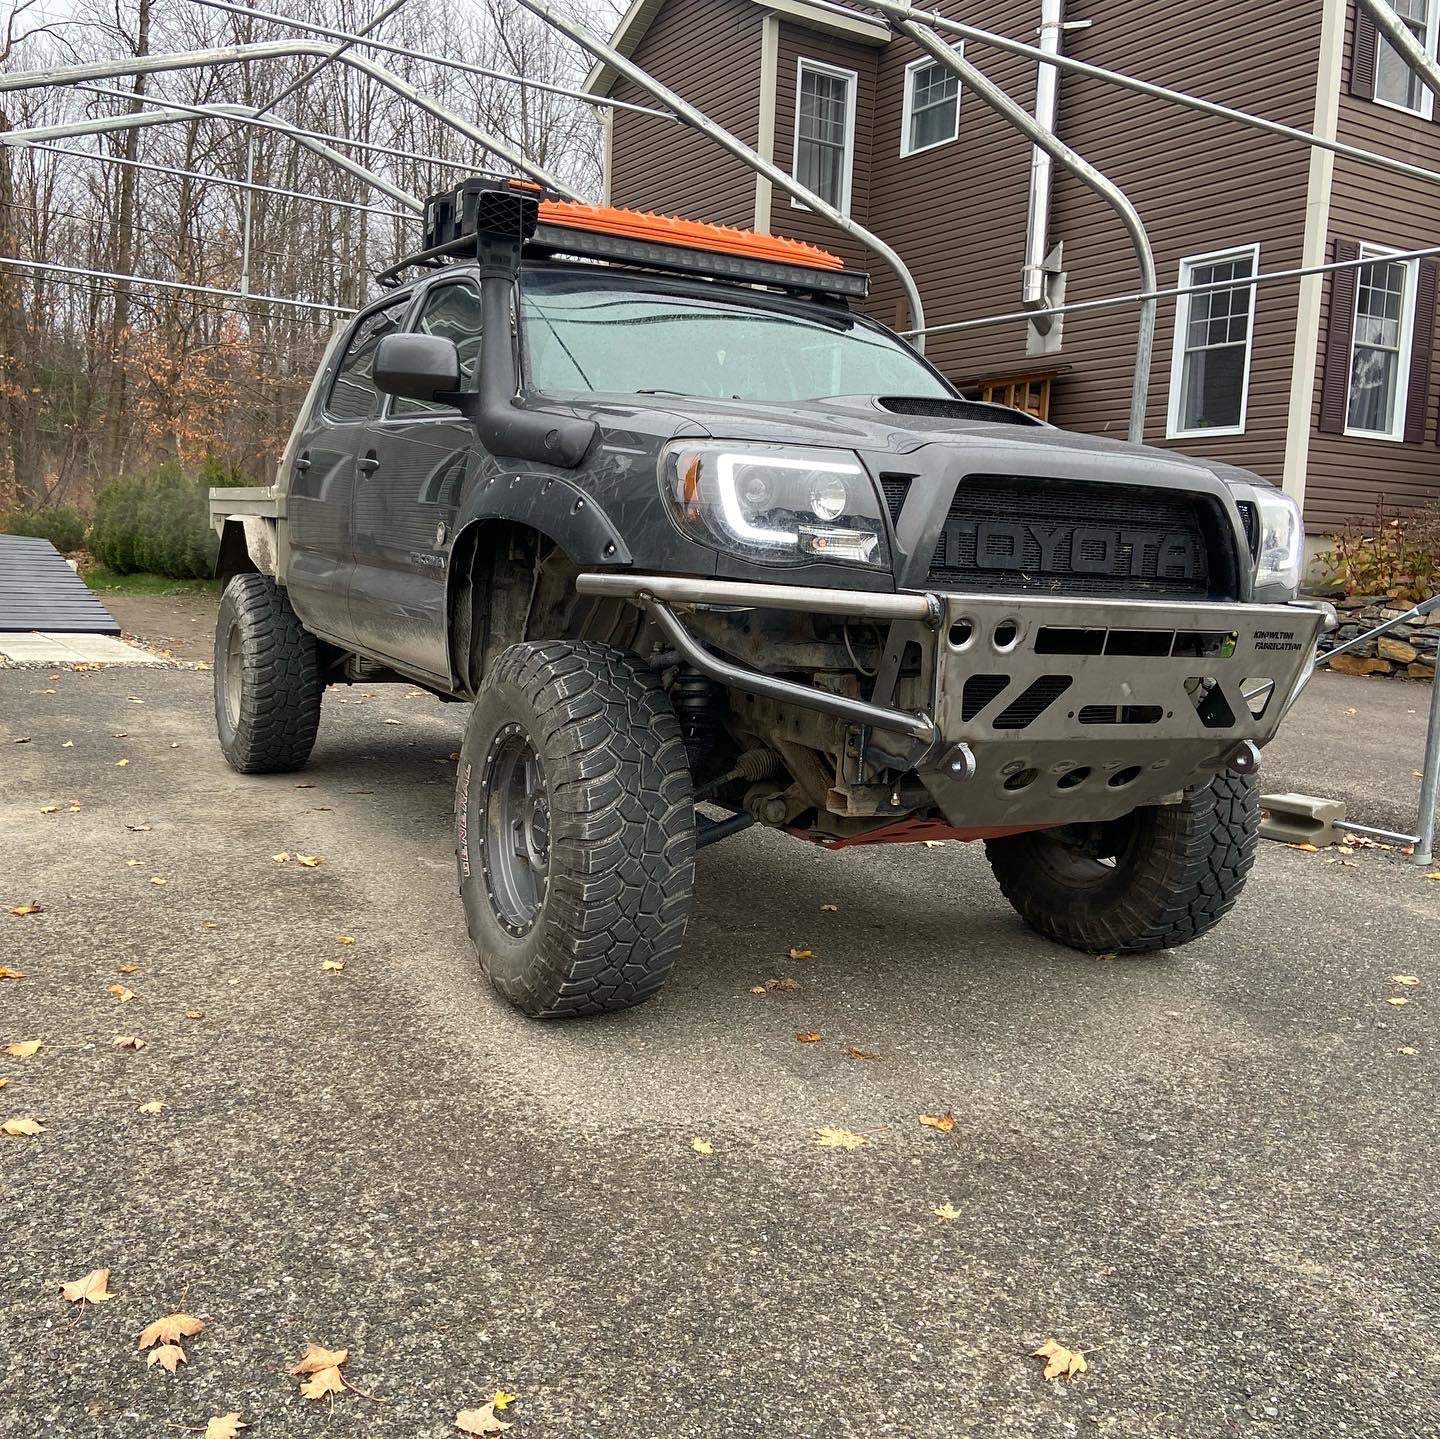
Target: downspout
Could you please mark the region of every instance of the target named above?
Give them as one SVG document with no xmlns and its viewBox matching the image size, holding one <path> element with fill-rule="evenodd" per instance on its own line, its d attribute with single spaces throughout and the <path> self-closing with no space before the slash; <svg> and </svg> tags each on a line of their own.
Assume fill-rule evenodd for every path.
<svg viewBox="0 0 1440 1439">
<path fill-rule="evenodd" d="M 1054 326 L 1054 318 L 1047 313 L 1049 306 L 1046 281 L 1046 264 L 1053 183 L 1053 161 L 1049 151 L 1033 146 L 1029 182 L 1027 223 L 1022 281 L 1022 307 L 1036 312 L 1030 323 L 1040 337 L 1048 336 Z M 1059 68 L 1042 62 L 1037 67 L 1035 122 L 1053 135 L 1056 128 Z M 1039 49 L 1046 54 L 1059 54 L 1064 23 L 1064 0 L 1041 0 Z"/>
</svg>

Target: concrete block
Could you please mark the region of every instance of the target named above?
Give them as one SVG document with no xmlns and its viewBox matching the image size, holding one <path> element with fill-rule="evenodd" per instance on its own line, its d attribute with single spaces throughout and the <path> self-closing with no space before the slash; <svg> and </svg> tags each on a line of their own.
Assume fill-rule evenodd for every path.
<svg viewBox="0 0 1440 1439">
<path fill-rule="evenodd" d="M 1340 838 L 1334 826 L 1346 816 L 1345 802 L 1294 793 L 1262 795 L 1260 800 L 1261 814 L 1260 837 L 1287 843 L 1310 843 L 1321 849 Z"/>
</svg>

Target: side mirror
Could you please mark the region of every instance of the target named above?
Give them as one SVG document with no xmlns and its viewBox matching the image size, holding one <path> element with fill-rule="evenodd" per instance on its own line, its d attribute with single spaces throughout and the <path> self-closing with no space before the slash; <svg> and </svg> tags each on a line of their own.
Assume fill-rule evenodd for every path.
<svg viewBox="0 0 1440 1439">
<path fill-rule="evenodd" d="M 393 334 L 381 339 L 376 350 L 373 368 L 373 377 L 376 388 L 388 394 L 428 402 L 452 402 L 460 388 L 460 372 L 458 352 L 454 341 L 441 336 L 414 334 Z"/>
</svg>

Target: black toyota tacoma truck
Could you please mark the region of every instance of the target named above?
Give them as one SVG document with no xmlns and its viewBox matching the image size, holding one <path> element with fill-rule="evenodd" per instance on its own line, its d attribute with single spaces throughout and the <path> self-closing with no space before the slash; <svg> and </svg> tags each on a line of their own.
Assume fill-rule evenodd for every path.
<svg viewBox="0 0 1440 1439">
<path fill-rule="evenodd" d="M 1092 952 L 1141 952 L 1182 944 L 1213 927 L 1237 900 L 1256 847 L 1258 754 L 1308 675 L 1322 612 L 1296 602 L 1303 534 L 1294 503 L 1249 473 L 1163 451 L 1064 433 L 1017 411 L 965 399 L 905 341 L 849 308 L 867 281 L 820 250 L 772 237 L 545 200 L 517 185 L 478 178 L 428 202 L 425 250 L 379 278 L 387 288 L 328 347 L 271 487 L 211 492 L 224 586 L 216 636 L 216 717 L 223 754 L 243 774 L 299 769 L 312 750 L 327 684 L 402 679 L 471 705 L 458 768 L 455 810 L 459 885 L 471 936 L 491 982 L 528 1015 L 547 1017 L 623 1009 L 656 993 L 681 951 L 697 849 L 757 822 L 828 847 L 941 838 L 982 839 L 1002 892 L 1026 922 L 1048 938 Z"/>
</svg>

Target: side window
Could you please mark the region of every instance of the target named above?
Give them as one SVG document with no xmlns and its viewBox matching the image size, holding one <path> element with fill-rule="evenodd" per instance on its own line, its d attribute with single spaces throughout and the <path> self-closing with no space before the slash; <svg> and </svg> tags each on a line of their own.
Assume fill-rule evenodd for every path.
<svg viewBox="0 0 1440 1439">
<path fill-rule="evenodd" d="M 1377 101 L 1431 119 L 1435 99 L 1419 77 L 1384 35 L 1377 37 L 1374 97 Z M 1393 0 L 1392 7 L 1408 30 L 1434 59 L 1437 52 L 1437 20 L 1440 16 L 1440 0 Z"/>
<path fill-rule="evenodd" d="M 798 64 L 793 170 L 794 177 L 841 213 L 849 213 L 854 139 L 856 72 L 801 58 Z M 805 208 L 802 202 L 792 198 L 792 207 Z"/>
<path fill-rule="evenodd" d="M 933 59 L 923 58 L 906 66 L 902 121 L 901 156 L 909 155 L 955 140 L 958 135 L 960 95 L 959 78 L 945 66 Z M 962 45 L 955 48 L 963 54 Z"/>
<path fill-rule="evenodd" d="M 404 297 L 391 304 L 364 317 L 352 335 L 336 373 L 325 407 L 331 418 L 344 421 L 364 420 L 378 414 L 380 396 L 373 383 L 373 367 L 375 351 L 381 339 L 399 330 L 408 298 Z"/>
<path fill-rule="evenodd" d="M 1258 245 L 1232 251 L 1189 257 L 1180 261 L 1180 286 L 1215 286 L 1178 297 L 1167 437 L 1197 434 L 1238 434 L 1244 432 L 1253 321 L 1254 289 L 1242 283 L 1227 288 L 1227 282 L 1251 279 L 1258 271 Z"/>
<path fill-rule="evenodd" d="M 481 336 L 481 303 L 478 289 L 468 281 L 437 285 L 428 293 L 414 327 L 417 333 L 443 336 L 453 340 L 459 354 L 462 391 L 472 388 L 480 354 Z M 428 414 L 454 414 L 449 407 L 422 401 L 397 397 L 392 403 L 390 414 L 394 417 Z"/>
</svg>

